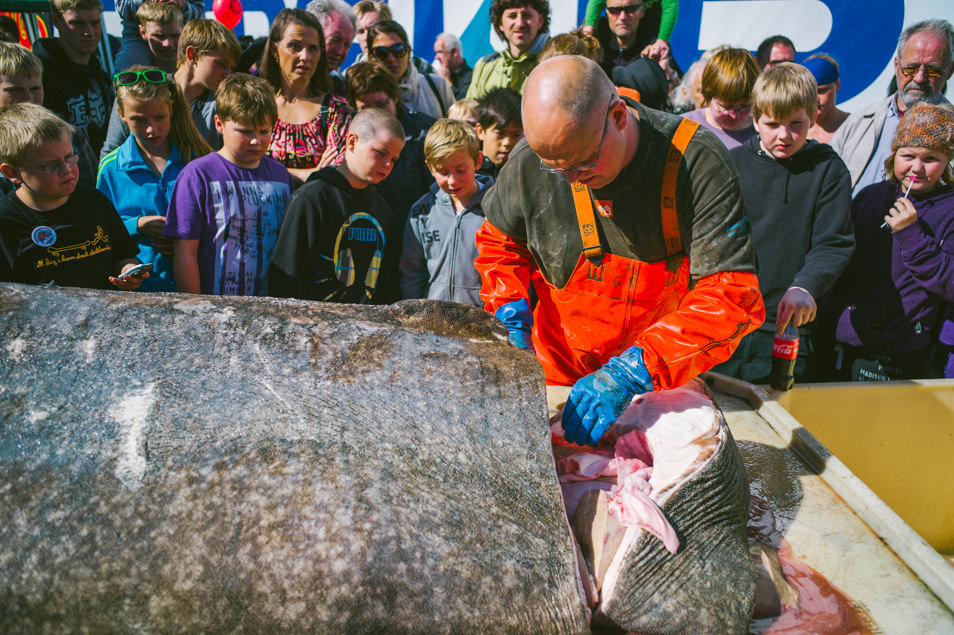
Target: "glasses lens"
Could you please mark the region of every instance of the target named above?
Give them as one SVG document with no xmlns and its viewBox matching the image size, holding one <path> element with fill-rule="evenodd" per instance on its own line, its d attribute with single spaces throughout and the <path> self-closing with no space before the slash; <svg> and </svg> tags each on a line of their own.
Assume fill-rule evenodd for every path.
<svg viewBox="0 0 954 635">
<path fill-rule="evenodd" d="M 933 79 L 937 79 L 942 75 L 942 71 L 931 66 L 925 65 L 907 65 L 902 68 L 902 74 L 907 78 L 912 78 L 923 68 L 926 76 Z"/>
<path fill-rule="evenodd" d="M 166 74 L 164 71 L 157 69 L 151 69 L 149 70 L 141 71 L 143 77 L 146 81 L 157 84 L 162 83 L 166 81 Z"/>
<path fill-rule="evenodd" d="M 126 86 L 134 84 L 138 81 L 138 73 L 134 71 L 126 71 L 115 74 L 116 83 L 121 86 Z"/>
</svg>

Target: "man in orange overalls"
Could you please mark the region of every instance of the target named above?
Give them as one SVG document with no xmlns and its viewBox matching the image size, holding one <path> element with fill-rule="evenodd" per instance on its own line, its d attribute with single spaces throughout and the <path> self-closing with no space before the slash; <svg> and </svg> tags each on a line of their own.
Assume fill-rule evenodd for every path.
<svg viewBox="0 0 954 635">
<path fill-rule="evenodd" d="M 550 385 L 573 385 L 562 418 L 569 441 L 595 444 L 637 393 L 677 387 L 730 356 L 741 338 L 763 323 L 764 308 L 757 282 L 750 228 L 733 164 L 720 140 L 688 120 L 646 108 L 619 93 L 597 64 L 581 57 L 560 55 L 536 67 L 525 84 L 522 108 L 526 139 L 516 146 L 497 182 L 482 201 L 487 220 L 477 234 L 477 267 L 483 278 L 481 297 L 486 307 L 507 326 L 513 344 L 534 349 Z M 530 308 L 531 285 L 539 300 Z"/>
</svg>

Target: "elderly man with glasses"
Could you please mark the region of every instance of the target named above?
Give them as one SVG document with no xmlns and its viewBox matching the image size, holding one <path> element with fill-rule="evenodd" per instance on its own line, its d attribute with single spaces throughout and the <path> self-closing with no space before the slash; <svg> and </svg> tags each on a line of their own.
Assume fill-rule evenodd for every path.
<svg viewBox="0 0 954 635">
<path fill-rule="evenodd" d="M 941 91 L 954 72 L 954 29 L 947 20 L 933 19 L 916 23 L 905 29 L 900 36 L 894 66 L 898 89 L 892 95 L 850 115 L 832 138 L 831 145 L 845 162 L 851 175 L 854 195 L 867 186 L 885 179 L 884 162 L 890 154 L 893 137 L 902 116 L 911 107 L 920 101 L 932 104 L 949 103 Z"/>
<path fill-rule="evenodd" d="M 598 64 L 578 56 L 559 56 L 542 63 L 528 77 L 521 107 L 526 136 L 510 155 L 507 168 L 484 200 L 486 220 L 477 237 L 479 256 L 475 263 L 483 278 L 481 296 L 486 308 L 503 322 L 514 345 L 534 350 L 550 385 L 573 385 L 562 419 L 569 441 L 595 444 L 636 394 L 678 387 L 731 355 L 742 336 L 764 322 L 764 308 L 757 282 L 751 236 L 737 176 L 723 144 L 695 122 L 650 109 L 620 95 Z M 538 297 L 531 310 L 530 297 Z"/>
</svg>

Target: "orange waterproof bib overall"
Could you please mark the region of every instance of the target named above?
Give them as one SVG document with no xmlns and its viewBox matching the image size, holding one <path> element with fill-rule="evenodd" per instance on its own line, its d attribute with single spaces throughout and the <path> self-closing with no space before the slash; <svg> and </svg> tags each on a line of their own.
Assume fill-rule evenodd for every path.
<svg viewBox="0 0 954 635">
<path fill-rule="evenodd" d="M 534 312 L 533 342 L 549 384 L 568 385 L 597 369 L 611 357 L 632 346 L 639 335 L 662 317 L 674 311 L 688 292 L 689 262 L 683 251 L 675 204 L 678 172 L 686 146 L 698 127 L 697 123 L 683 119 L 674 135 L 664 170 L 662 184 L 662 226 L 668 257 L 664 262 L 648 263 L 604 252 L 596 230 L 592 197 L 588 187 L 577 183 L 571 184 L 584 248 L 569 280 L 563 288 L 557 289 L 546 283 L 537 270 L 534 275 L 534 286 L 540 296 Z"/>
</svg>

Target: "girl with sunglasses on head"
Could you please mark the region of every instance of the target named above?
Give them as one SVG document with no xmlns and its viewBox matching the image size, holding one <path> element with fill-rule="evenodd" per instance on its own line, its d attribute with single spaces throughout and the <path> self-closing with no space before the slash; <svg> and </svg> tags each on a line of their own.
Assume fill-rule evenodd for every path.
<svg viewBox="0 0 954 635">
<path fill-rule="evenodd" d="M 139 289 L 146 291 L 175 291 L 172 267 L 172 240 L 163 235 L 170 193 L 181 170 L 190 160 L 210 153 L 212 149 L 198 132 L 180 87 L 161 69 L 134 65 L 129 70 L 115 74 L 114 81 L 118 114 L 130 130 L 130 135 L 123 144 L 105 156 L 100 164 L 96 187 L 110 199 L 122 218 L 127 230 L 139 247 L 138 259 L 153 266 L 153 271 Z"/>
<path fill-rule="evenodd" d="M 451 87 L 444 78 L 435 73 L 426 74 L 418 71 L 415 65 L 411 63 L 411 47 L 405 30 L 400 24 L 392 20 L 381 20 L 368 29 L 368 53 L 372 60 L 381 63 L 398 80 L 401 102 L 410 110 L 426 114 L 436 119 L 445 117 L 449 108 L 455 101 Z"/>
<path fill-rule="evenodd" d="M 278 115 L 268 152 L 268 156 L 284 164 L 298 184 L 303 183 L 314 172 L 327 165 L 338 165 L 343 159 L 342 153 L 349 122 L 353 114 L 345 99 L 332 93 L 332 86 L 325 49 L 324 35 L 318 19 L 310 12 L 299 9 L 283 9 L 276 17 L 272 24 L 260 65 L 260 76 L 268 81 L 275 90 Z"/>
</svg>

